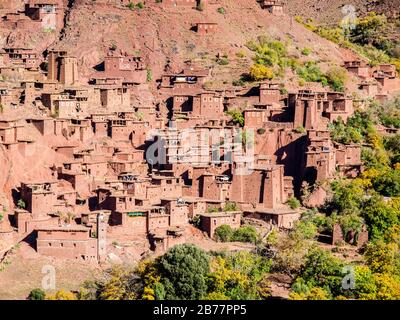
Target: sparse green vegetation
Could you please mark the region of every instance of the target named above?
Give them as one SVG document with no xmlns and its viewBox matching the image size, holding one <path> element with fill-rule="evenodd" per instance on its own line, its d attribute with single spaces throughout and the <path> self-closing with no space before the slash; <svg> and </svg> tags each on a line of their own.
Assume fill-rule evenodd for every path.
<svg viewBox="0 0 400 320">
<path fill-rule="evenodd" d="M 129 2 L 126 6 L 131 10 L 138 9 L 142 9 L 144 8 L 144 4 L 143 2 L 139 2 L 135 5 L 133 2 Z"/>
<path fill-rule="evenodd" d="M 229 59 L 227 57 L 223 57 L 218 59 L 217 58 L 217 63 L 220 65 L 227 66 L 225 65 L 229 65 Z"/>
<path fill-rule="evenodd" d="M 237 79 L 239 80 L 234 80 L 232 81 L 232 85 L 235 86 L 241 87 L 245 86 L 245 82 L 241 79 Z"/>
<path fill-rule="evenodd" d="M 218 241 L 223 242 L 237 242 L 252 243 L 256 243 L 258 239 L 258 234 L 255 228 L 251 226 L 243 226 L 235 230 L 234 230 L 228 225 L 222 225 L 215 229 L 215 237 Z"/>
<path fill-rule="evenodd" d="M 217 12 L 221 14 L 225 14 L 226 12 L 225 8 L 223 7 L 219 7 L 217 10 Z"/>
<path fill-rule="evenodd" d="M 309 61 L 300 66 L 296 69 L 296 72 L 300 78 L 307 82 L 321 82 L 324 86 L 328 85 L 328 80 L 316 63 L 317 62 L 311 61 Z"/>
<path fill-rule="evenodd" d="M 229 202 L 228 200 L 224 206 L 223 211 L 225 212 L 229 212 L 238 211 L 238 208 L 235 202 Z"/>
<path fill-rule="evenodd" d="M 46 294 L 42 289 L 38 288 L 36 288 L 31 291 L 28 297 L 28 300 L 45 300 Z"/>
<path fill-rule="evenodd" d="M 19 199 L 17 203 L 17 207 L 21 209 L 25 209 L 26 208 L 26 204 L 24 200 L 23 199 Z"/>
<path fill-rule="evenodd" d="M 382 63 L 391 63 L 395 64 L 398 71 L 400 71 L 400 62 L 398 52 L 399 45 L 399 40 L 393 41 L 391 34 L 392 30 L 396 27 L 395 22 L 388 23 L 385 15 L 379 15 L 374 12 L 370 12 L 364 17 L 356 19 L 355 28 L 347 29 L 340 26 L 331 27 L 325 26 L 315 26 L 311 19 L 304 21 L 301 17 L 297 16 L 296 21 L 303 24 L 306 28 L 331 41 L 344 47 L 352 49 L 362 56 L 369 60 L 371 65 L 376 65 Z"/>
<path fill-rule="evenodd" d="M 309 56 L 311 53 L 311 49 L 307 48 L 305 48 L 301 51 L 302 55 L 307 56 Z"/>
<path fill-rule="evenodd" d="M 235 124 L 239 124 L 242 128 L 244 125 L 244 116 L 242 111 L 240 110 L 234 109 L 226 112 L 227 115 L 231 116 L 232 120 Z"/>
<path fill-rule="evenodd" d="M 151 69 L 147 69 L 147 82 L 151 82 L 153 80 L 153 76 L 152 71 Z"/>
<path fill-rule="evenodd" d="M 299 208 L 301 204 L 299 200 L 297 198 L 293 197 L 292 197 L 288 199 L 286 203 L 288 204 L 291 209 L 297 209 Z"/>
<path fill-rule="evenodd" d="M 344 68 L 338 67 L 331 67 L 326 73 L 325 75 L 328 81 L 328 83 L 334 91 L 340 92 L 344 92 L 345 90 L 345 86 L 348 76 L 347 77 L 347 72 Z"/>
<path fill-rule="evenodd" d="M 302 134 L 306 133 L 306 129 L 304 127 L 300 126 L 296 128 L 293 130 L 297 133 Z"/>
</svg>

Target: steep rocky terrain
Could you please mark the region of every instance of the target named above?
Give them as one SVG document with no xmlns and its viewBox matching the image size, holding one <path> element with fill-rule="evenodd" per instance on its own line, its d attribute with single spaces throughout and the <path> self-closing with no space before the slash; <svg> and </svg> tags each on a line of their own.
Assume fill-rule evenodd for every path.
<svg viewBox="0 0 400 320">
<path fill-rule="evenodd" d="M 317 22 L 323 24 L 336 23 L 340 21 L 348 12 L 343 13 L 342 8 L 347 5 L 351 5 L 354 6 L 356 15 L 362 16 L 371 11 L 374 11 L 378 13 L 383 13 L 392 18 L 397 17 L 400 11 L 400 0 L 332 0 L 328 1 L 308 0 L 284 0 L 284 5 L 285 3 L 287 13 L 294 15 L 300 15 L 307 18 L 312 18 Z"/>
<path fill-rule="evenodd" d="M 153 72 L 154 78 L 158 78 L 167 63 L 174 69 L 179 70 L 185 60 L 197 60 L 201 65 L 213 67 L 216 80 L 227 81 L 237 78 L 250 67 L 251 55 L 245 44 L 261 35 L 267 35 L 283 41 L 290 39 L 294 55 L 305 47 L 311 48 L 318 59 L 340 64 L 343 59 L 342 52 L 333 44 L 320 38 L 297 23 L 289 16 L 275 17 L 262 10 L 257 2 L 253 0 L 232 1 L 222 0 L 201 12 L 192 8 L 182 9 L 163 9 L 160 5 L 151 3 L 146 5 L 144 9 L 131 10 L 127 7 L 99 4 L 94 1 L 70 1 L 66 11 L 65 28 L 59 33 L 44 33 L 39 30 L 11 30 L 3 29 L 1 33 L 2 45 L 30 46 L 40 51 L 50 48 L 67 48 L 70 53 L 78 56 L 83 82 L 94 71 L 93 67 L 99 64 L 111 46 L 128 53 L 141 52 Z M 191 30 L 192 24 L 200 21 L 211 21 L 219 23 L 219 33 L 211 38 L 201 37 Z M 216 54 L 227 54 L 231 63 L 227 66 L 220 66 L 215 63 Z M 236 53 L 245 51 L 247 58 L 237 58 Z M 225 15 L 217 12 L 217 7 L 225 8 Z"/>
</svg>

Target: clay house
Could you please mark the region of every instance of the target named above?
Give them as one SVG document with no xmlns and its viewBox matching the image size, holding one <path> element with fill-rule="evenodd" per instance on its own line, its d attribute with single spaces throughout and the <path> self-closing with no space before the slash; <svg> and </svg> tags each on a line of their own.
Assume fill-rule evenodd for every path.
<svg viewBox="0 0 400 320">
<path fill-rule="evenodd" d="M 120 175 L 127 172 L 132 172 L 143 173 L 147 172 L 148 168 L 147 164 L 144 160 L 143 150 L 138 150 L 133 152 L 125 153 L 128 157 L 121 157 L 122 154 L 118 156 L 114 156 L 111 160 L 108 161 L 109 166 L 113 171 L 116 174 Z"/>
<path fill-rule="evenodd" d="M 268 121 L 267 116 L 267 111 L 264 109 L 250 108 L 252 109 L 248 109 L 244 110 L 245 127 L 258 129 L 259 128 L 263 128 L 264 124 Z"/>
<path fill-rule="evenodd" d="M 284 193 L 284 165 L 253 165 L 251 173 L 246 175 L 238 174 L 234 174 L 232 178 L 231 196 L 230 200 L 235 202 L 247 204 L 254 204 L 252 205 L 268 208 L 276 208 L 282 206 L 282 204 L 286 202 L 287 197 Z"/>
<path fill-rule="evenodd" d="M 24 120 L 16 119 L 12 120 L 0 120 L 0 143 L 6 147 L 6 149 L 13 149 L 12 145 L 18 145 L 18 142 L 23 140 L 24 136 L 25 128 L 26 124 Z"/>
<path fill-rule="evenodd" d="M 354 60 L 352 61 L 345 61 L 343 67 L 347 69 L 348 72 L 352 73 L 361 78 L 362 78 L 366 79 L 370 77 L 370 68 L 366 62 L 361 60 Z"/>
<path fill-rule="evenodd" d="M 96 237 L 92 237 L 91 228 L 80 225 L 39 228 L 37 230 L 36 248 L 38 253 L 43 255 L 50 256 L 62 259 L 81 259 L 89 261 L 101 262 L 105 260 L 107 252 L 106 243 L 107 222 L 102 214 L 98 214 L 97 221 L 97 228 Z"/>
<path fill-rule="evenodd" d="M 314 129 L 319 128 L 322 124 L 322 113 L 324 110 L 324 106 L 326 106 L 328 102 L 326 93 L 320 93 L 314 92 L 307 90 L 302 90 L 297 93 L 293 94 L 289 94 L 288 102 L 289 106 L 294 112 L 294 128 L 302 127 L 306 129 Z"/>
<path fill-rule="evenodd" d="M 167 198 L 165 199 L 161 199 L 161 206 L 166 208 L 165 209 L 167 214 L 169 214 L 170 218 L 169 225 L 170 227 L 183 226 L 188 224 L 189 214 L 189 206 L 185 201 L 184 199 L 180 198 Z"/>
<path fill-rule="evenodd" d="M 205 172 L 198 178 L 199 188 L 199 192 L 198 196 L 208 200 L 216 200 L 225 201 L 230 199 L 231 183 L 229 175 L 217 175 L 209 172 Z"/>
<path fill-rule="evenodd" d="M 148 217 L 147 226 L 147 231 L 150 233 L 161 232 L 165 231 L 169 228 L 170 218 L 169 214 L 166 211 L 164 207 L 160 206 L 153 206 L 151 211 L 149 213 L 148 211 L 147 219 Z"/>
<path fill-rule="evenodd" d="M 57 200 L 57 194 L 58 190 L 57 185 L 57 181 L 43 181 L 45 182 L 23 183 L 21 185 L 21 199 L 25 202 L 26 206 L 26 210 L 30 212 L 34 217 L 44 216 L 48 214 L 54 213 L 54 206 Z"/>
<path fill-rule="evenodd" d="M 373 74 L 374 77 L 378 75 L 383 75 L 389 78 L 395 78 L 396 76 L 396 66 L 392 64 L 381 64 L 377 66 L 374 71 Z"/>
<path fill-rule="evenodd" d="M 96 210 L 94 211 L 87 211 L 83 213 L 80 214 L 80 224 L 84 226 L 89 227 L 91 231 L 90 235 L 93 237 L 97 236 L 98 221 L 99 215 L 103 215 L 103 217 L 104 221 L 107 228 L 108 224 L 110 218 L 111 212 L 107 210 Z"/>
<path fill-rule="evenodd" d="M 189 219 L 193 219 L 194 217 L 199 215 L 207 211 L 207 207 L 206 203 L 203 198 L 188 196 L 184 196 L 180 198 L 188 207 L 188 217 Z"/>
<path fill-rule="evenodd" d="M 72 85 L 77 82 L 79 77 L 78 73 L 77 62 L 77 58 L 68 54 L 68 52 L 64 50 L 51 50 L 48 54 L 48 72 L 47 79 L 51 81 L 57 81 L 65 85 Z"/>
<path fill-rule="evenodd" d="M 71 163 L 65 163 L 62 168 L 58 169 L 58 178 L 69 182 L 76 192 L 80 195 L 89 195 L 91 190 L 87 175 L 84 171 L 83 173 L 81 166 L 79 169 L 73 170 L 68 168 L 76 167 L 78 166 Z"/>
<path fill-rule="evenodd" d="M 18 236 L 24 237 L 31 234 L 39 228 L 44 227 L 50 227 L 58 225 L 58 219 L 54 218 L 49 215 L 44 215 L 36 216 L 24 209 L 14 209 L 14 223 L 18 231 Z"/>
<path fill-rule="evenodd" d="M 113 212 L 110 217 L 110 224 L 112 227 L 112 233 L 115 234 L 129 235 L 138 236 L 146 236 L 148 229 L 147 222 L 148 224 L 148 215 L 151 209 L 144 207 L 135 207 L 131 209 L 133 210 L 117 211 Z"/>
<path fill-rule="evenodd" d="M 400 90 L 400 79 L 396 78 L 396 70 L 395 65 L 389 64 L 384 64 L 377 66 L 373 73 L 373 76 L 381 86 L 382 93 L 389 93 L 391 92 Z"/>
<path fill-rule="evenodd" d="M 359 85 L 359 90 L 360 90 L 367 96 L 373 98 L 377 95 L 378 95 L 379 90 L 378 85 L 376 82 L 368 81 L 362 81 Z"/>
<path fill-rule="evenodd" d="M 340 117 L 345 121 L 354 113 L 353 100 L 347 97 L 342 93 L 334 92 L 315 92 L 308 90 L 302 90 L 295 94 L 289 93 L 288 105 L 291 110 L 294 110 L 294 128 L 302 127 L 306 129 L 313 129 L 324 128 L 328 121 L 335 121 Z"/>
<path fill-rule="evenodd" d="M 324 109 L 322 116 L 328 118 L 330 122 L 336 121 L 340 117 L 343 121 L 347 122 L 347 119 L 354 114 L 353 99 L 345 96 L 343 95 L 345 94 L 332 92 L 327 94 L 328 104 Z"/>
<path fill-rule="evenodd" d="M 82 164 L 81 168 L 83 173 L 84 173 L 88 176 L 97 177 L 104 177 L 107 175 L 108 171 L 108 161 L 105 160 L 107 159 L 95 159 L 95 158 L 88 161 L 83 161 Z"/>
<path fill-rule="evenodd" d="M 328 130 L 312 130 L 308 132 L 309 144 L 305 153 L 305 167 L 303 175 L 305 180 L 313 182 L 320 181 L 331 178 L 335 172 L 336 168 L 336 154 L 335 149 L 330 138 Z"/>
<path fill-rule="evenodd" d="M 78 146 L 79 145 L 75 142 L 69 142 L 67 143 L 59 144 L 52 147 L 56 153 L 57 153 L 64 158 L 64 157 L 73 159 L 74 157 L 74 152 Z"/>
<path fill-rule="evenodd" d="M 151 128 L 151 122 L 138 120 L 140 121 L 134 120 L 131 125 L 131 130 L 132 130 L 129 137 L 128 137 L 131 143 L 131 145 L 135 148 L 140 148 L 144 146 L 149 137 L 147 136 L 149 131 L 149 128 Z"/>
<path fill-rule="evenodd" d="M 102 79 L 122 79 L 122 81 L 127 82 L 134 84 L 139 84 L 147 82 L 147 72 L 146 67 L 142 59 L 139 55 L 128 55 L 127 53 L 121 54 L 109 53 L 104 59 L 104 71 L 100 71 L 95 73 L 91 76 L 92 80 L 99 85 Z"/>
<path fill-rule="evenodd" d="M 77 101 L 67 93 L 42 93 L 42 102 L 45 107 L 49 109 L 52 115 L 55 115 L 60 118 L 64 118 L 75 117 L 84 113 Z"/>
<path fill-rule="evenodd" d="M 164 253 L 168 250 L 174 246 L 179 244 L 183 244 L 186 242 L 186 238 L 184 235 L 185 230 L 179 227 L 171 227 L 166 230 L 160 232 L 157 230 L 153 232 L 149 233 L 149 237 L 151 248 L 155 253 L 155 254 L 159 254 Z"/>
<path fill-rule="evenodd" d="M 153 198 L 153 199 L 168 198 L 174 197 L 183 195 L 182 194 L 182 186 L 181 179 L 178 177 L 172 177 L 157 175 L 154 174 L 151 176 L 152 180 L 152 186 L 156 188 L 154 191 L 158 193 Z"/>
<path fill-rule="evenodd" d="M 261 104 L 265 104 L 269 105 L 274 103 L 279 104 L 281 99 L 281 84 L 277 82 L 273 82 L 269 81 L 270 82 L 265 82 L 260 84 L 259 89 L 259 103 Z"/>
<path fill-rule="evenodd" d="M 173 94 L 184 95 L 196 95 L 202 91 L 203 85 L 209 75 L 209 70 L 202 70 L 191 67 L 184 69 L 180 74 L 164 74 L 161 79 L 160 88 L 172 90 Z"/>
<path fill-rule="evenodd" d="M 76 101 L 76 109 L 82 112 L 87 112 L 90 105 L 91 104 L 95 104 L 95 99 L 93 98 L 94 94 L 94 91 L 90 90 L 89 88 L 81 87 L 78 88 L 74 87 L 76 88 L 66 88 L 64 91 L 71 99 Z"/>
<path fill-rule="evenodd" d="M 98 192 L 98 201 L 101 209 L 105 209 L 114 212 L 122 212 L 131 211 L 136 205 L 135 198 L 133 195 L 129 194 L 125 191 L 121 190 L 121 191 L 112 190 L 110 191 L 105 191 L 108 193 L 104 193 L 104 190 L 100 189 Z"/>
<path fill-rule="evenodd" d="M 143 145 L 147 139 L 147 133 L 149 129 L 150 125 L 148 122 L 142 121 L 137 121 L 132 119 L 126 118 L 112 117 L 109 121 L 108 128 L 108 136 L 117 141 L 129 141 L 135 148 L 139 147 Z"/>
<path fill-rule="evenodd" d="M 32 20 L 41 24 L 44 29 L 60 29 L 63 25 L 63 0 L 28 0 L 25 4 L 25 15 L 29 17 Z"/>
<path fill-rule="evenodd" d="M 6 12 L 5 15 L 2 15 L 2 24 L 5 28 L 12 29 L 18 29 L 16 28 L 24 29 L 28 29 L 37 26 L 35 22 L 25 15 L 22 11 L 17 11 L 19 12 Z"/>
<path fill-rule="evenodd" d="M 198 22 L 193 25 L 193 29 L 197 32 L 197 34 L 204 36 L 205 35 L 210 35 L 214 34 L 218 32 L 218 24 L 213 22 Z"/>
<path fill-rule="evenodd" d="M 24 89 L 23 90 L 20 97 L 20 102 L 26 106 L 30 106 L 34 105 L 35 106 L 39 106 L 40 96 L 40 92 L 35 87 L 35 82 L 37 81 L 31 80 L 21 81 L 21 89 Z"/>
<path fill-rule="evenodd" d="M 123 108 L 125 109 L 130 107 L 130 94 L 129 90 L 125 87 L 118 85 L 94 85 L 95 94 L 99 96 L 100 106 L 105 109 L 109 111 L 113 111 L 117 108 Z"/>
<path fill-rule="evenodd" d="M 250 211 L 246 211 L 242 214 L 247 218 L 251 218 L 264 221 L 273 226 L 275 226 L 280 229 L 284 229 L 289 230 L 294 228 L 295 222 L 299 220 L 301 216 L 301 213 L 295 210 L 291 210 L 290 208 L 281 208 L 273 209 L 257 208 Z"/>
<path fill-rule="evenodd" d="M 109 128 L 109 136 L 114 140 L 128 141 L 130 138 L 132 131 L 132 130 L 131 126 L 133 121 L 129 119 L 112 118 L 114 119 L 110 119 Z"/>
<path fill-rule="evenodd" d="M 192 96 L 182 95 L 178 95 L 178 94 L 173 96 L 172 100 L 172 104 L 173 112 L 174 115 L 184 113 L 188 113 L 193 111 L 193 98 Z"/>
<path fill-rule="evenodd" d="M 97 138 L 106 137 L 108 136 L 109 128 L 108 129 L 109 125 L 108 117 L 111 116 L 111 113 L 107 114 L 108 113 L 91 113 L 91 118 L 94 134 Z"/>
<path fill-rule="evenodd" d="M 361 153 L 361 146 L 356 144 L 350 144 L 346 145 L 340 144 L 335 144 L 336 152 L 336 164 L 338 168 L 340 173 L 348 177 L 352 177 L 353 178 L 357 176 L 361 172 L 362 168 Z"/>
<path fill-rule="evenodd" d="M 242 212 L 238 211 L 232 212 L 220 212 L 204 213 L 200 215 L 200 229 L 206 232 L 210 236 L 208 237 L 214 238 L 215 230 L 220 226 L 225 225 L 229 225 L 233 229 L 238 229 L 241 225 L 241 220 Z"/>
<path fill-rule="evenodd" d="M 30 70 L 32 69 L 37 70 L 40 62 L 38 56 L 36 52 L 29 48 L 23 48 L 7 47 L 3 49 L 6 53 L 6 61 L 11 64 L 16 65 L 20 65 L 25 69 Z"/>
<path fill-rule="evenodd" d="M 201 93 L 193 98 L 193 108 L 192 115 L 197 116 L 208 118 L 218 118 L 223 116 L 224 112 L 223 97 L 219 96 L 214 93 Z"/>
<path fill-rule="evenodd" d="M 43 92 L 50 93 L 59 93 L 63 91 L 64 86 L 57 81 L 56 80 L 52 80 L 42 79 L 44 80 L 36 81 L 34 83 L 34 87 L 36 91 L 40 94 Z"/>
<path fill-rule="evenodd" d="M 259 3 L 260 1 L 261 8 L 266 10 L 270 13 L 275 15 L 279 15 L 283 14 L 283 2 L 280 0 L 260 0 Z"/>
</svg>

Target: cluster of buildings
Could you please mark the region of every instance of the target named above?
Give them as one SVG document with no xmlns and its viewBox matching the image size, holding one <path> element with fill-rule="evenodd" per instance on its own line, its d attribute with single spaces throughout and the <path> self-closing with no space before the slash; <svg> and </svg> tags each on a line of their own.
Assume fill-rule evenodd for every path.
<svg viewBox="0 0 400 320">
<path fill-rule="evenodd" d="M 14 204 L 9 223 L 4 217 L 0 224 L 0 241 L 12 242 L 16 239 L 31 239 L 40 254 L 63 258 L 103 261 L 107 258 L 107 249 L 114 237 L 136 237 L 149 240 L 150 249 L 163 251 L 175 244 L 185 242 L 190 221 L 200 219 L 200 228 L 213 238 L 216 227 L 226 224 L 239 229 L 243 217 L 262 220 L 281 229 L 291 229 L 301 213 L 287 205 L 288 199 L 300 195 L 302 183 L 306 181 L 310 186 L 338 175 L 354 176 L 362 170 L 359 145 L 333 143 L 327 125 L 340 118 L 346 121 L 354 112 L 353 99 L 340 92 L 301 90 L 287 93 L 282 83 L 267 81 L 250 88 L 232 87 L 216 90 L 207 90 L 204 85 L 211 77 L 210 71 L 193 63 L 186 64 L 180 73 L 167 71 L 157 80 L 157 101 L 153 104 L 139 106 L 132 102 L 138 87 L 147 81 L 147 66 L 140 55 L 111 50 L 104 60 L 103 67 L 94 72 L 87 83 L 80 83 L 77 59 L 66 51 L 54 49 L 45 53 L 47 69 L 41 69 L 39 54 L 28 48 L 4 48 L 0 53 L 0 75 L 9 75 L 18 72 L 22 79 L 12 83 L 0 82 L 0 102 L 4 115 L 9 110 L 35 106 L 40 112 L 34 116 L 28 115 L 0 120 L 0 146 L 11 160 L 16 155 L 40 154 L 46 162 L 48 177 L 23 181 L 9 192 Z M 376 78 L 379 95 L 399 88 L 393 66 L 386 65 L 370 68 L 354 61 L 346 63 L 345 67 L 366 82 Z M 177 6 L 197 2 L 173 0 L 162 3 Z M 33 4 L 51 4 L 57 1 L 29 1 L 25 14 Z M 237 111 L 243 118 L 242 122 L 228 114 Z M 198 33 L 213 27 L 197 24 Z M 50 151 L 41 152 L 42 143 L 48 143 Z M 278 1 L 263 1 L 263 7 L 268 7 Z M 325 201 L 321 195 L 317 195 L 316 203 Z"/>
<path fill-rule="evenodd" d="M 63 24 L 65 6 L 63 0 L 38 0 L 16 1 L 4 1 L 3 8 L 0 8 L 0 14 L 3 9 L 6 12 L 0 17 L 4 26 L 11 29 L 33 29 L 58 30 L 62 28 Z"/>
<path fill-rule="evenodd" d="M 357 76 L 359 80 L 359 89 L 367 96 L 384 102 L 390 94 L 399 90 L 400 82 L 399 78 L 396 77 L 396 67 L 392 64 L 383 64 L 373 67 L 372 67 L 362 60 L 356 60 L 352 61 L 346 61 L 343 67 L 347 69 L 351 73 Z"/>
</svg>

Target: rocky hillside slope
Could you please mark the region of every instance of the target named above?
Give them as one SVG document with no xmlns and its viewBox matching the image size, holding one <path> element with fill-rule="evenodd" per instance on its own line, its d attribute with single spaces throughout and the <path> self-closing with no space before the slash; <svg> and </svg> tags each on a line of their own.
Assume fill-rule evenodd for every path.
<svg viewBox="0 0 400 320">
<path fill-rule="evenodd" d="M 378 13 L 383 13 L 389 17 L 394 18 L 399 16 L 400 10 L 400 0 L 332 0 L 328 1 L 312 0 L 284 0 L 287 13 L 294 15 L 299 15 L 307 18 L 311 18 L 315 21 L 322 24 L 337 23 L 348 13 L 342 11 L 342 8 L 347 5 L 351 5 L 355 8 L 357 16 L 363 16 L 369 12 L 374 11 Z"/>
</svg>

